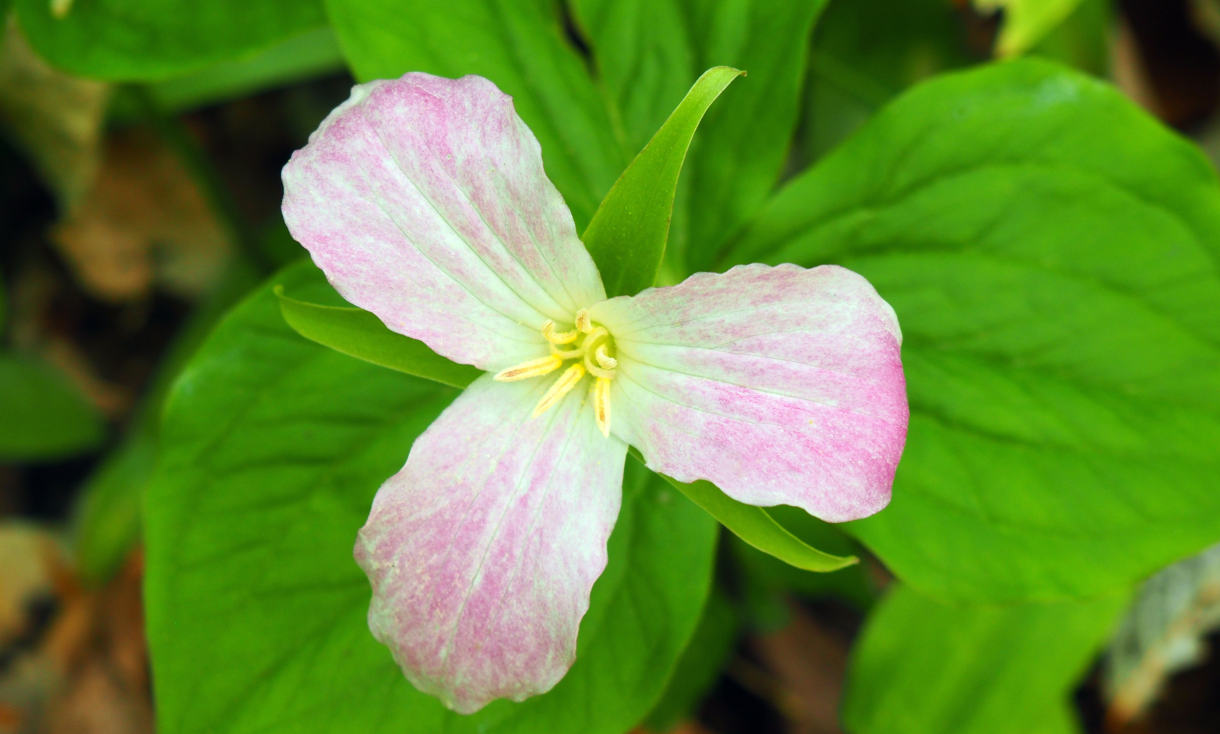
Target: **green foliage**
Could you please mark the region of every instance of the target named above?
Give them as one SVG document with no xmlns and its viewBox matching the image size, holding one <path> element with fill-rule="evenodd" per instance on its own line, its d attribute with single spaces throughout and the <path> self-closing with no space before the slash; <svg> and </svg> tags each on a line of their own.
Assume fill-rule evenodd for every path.
<svg viewBox="0 0 1220 734">
<path fill-rule="evenodd" d="M 679 175 L 695 132 L 708 109 L 716 99 L 742 71 L 727 67 L 715 67 L 703 73 L 667 120 L 620 177 L 600 204 L 582 238 L 599 270 L 609 296 L 634 294 L 652 285 L 666 247 Z"/>
<path fill-rule="evenodd" d="M 667 260 L 673 273 L 682 271 L 688 258 L 698 268 L 761 205 L 781 171 L 799 109 L 798 102 L 809 30 L 826 2 L 791 3 L 780 0 L 742 0 L 730 3 L 634 2 L 623 4 L 581 0 L 573 5 L 577 22 L 588 36 L 597 76 L 594 80 L 561 29 L 555 5 L 547 0 L 458 0 L 405 13 L 392 0 L 327 0 L 327 7 L 349 61 L 360 79 L 395 77 L 414 69 L 453 77 L 473 73 L 488 77 L 513 96 L 518 111 L 540 140 L 547 171 L 572 210 L 579 228 L 584 226 L 631 156 L 680 101 L 690 79 L 708 67 L 728 64 L 752 75 L 711 111 L 685 165 L 683 188 L 690 188 L 675 209 Z M 697 257 L 687 258 L 687 240 L 697 244 Z"/>
<path fill-rule="evenodd" d="M 343 60 L 335 34 L 327 27 L 320 27 L 281 40 L 253 54 L 225 60 L 194 72 L 150 84 L 148 91 L 157 107 L 163 110 L 181 110 L 229 100 L 327 73 L 338 73 L 344 69 Z"/>
<path fill-rule="evenodd" d="M 118 81 L 155 80 L 197 69 L 213 62 L 226 61 L 242 54 L 254 52 L 323 25 L 324 15 L 319 0 L 213 0 L 187 3 L 162 0 L 14 0 L 20 25 L 34 49 L 53 65 L 76 75 Z"/>
<path fill-rule="evenodd" d="M 81 487 L 73 530 L 74 554 L 80 576 L 90 584 L 99 585 L 110 579 L 139 541 L 142 521 L 141 502 L 157 460 L 156 424 L 150 420 L 139 424 L 118 448 L 109 452 L 99 467 Z"/>
<path fill-rule="evenodd" d="M 733 651 L 741 626 L 736 610 L 723 591 L 713 587 L 698 626 L 678 663 L 660 700 L 645 720 L 645 726 L 652 731 L 663 732 L 672 729 L 695 708 L 713 685 Z"/>
<path fill-rule="evenodd" d="M 803 119 L 795 154 L 804 164 L 821 157 L 872 116 L 885 103 L 912 84 L 934 74 L 981 60 L 968 53 L 965 27 L 960 11 L 944 0 L 855 0 L 831 3 L 815 29 L 809 61 L 809 74 Z"/>
<path fill-rule="evenodd" d="M 80 453 L 96 447 L 104 439 L 104 423 L 98 412 L 62 374 L 37 360 L 7 353 L 0 354 L 0 461 L 41 461 Z"/>
<path fill-rule="evenodd" d="M 808 599 L 833 599 L 865 612 L 877 599 L 879 592 L 875 571 L 866 564 L 855 564 L 832 573 L 808 573 L 772 555 L 761 551 L 733 535 L 726 544 L 726 555 L 737 598 L 745 609 L 748 623 L 757 628 L 774 628 L 786 623 L 789 617 L 789 598 L 792 593 Z M 863 550 L 857 542 L 845 534 L 838 525 L 824 522 L 795 507 L 777 506 L 766 509 L 767 513 L 787 531 L 808 545 L 845 557 L 857 554 Z"/>
<path fill-rule="evenodd" d="M 1107 77 L 1111 64 L 1111 38 L 1115 12 L 1114 4 L 1107 0 L 1079 0 L 1073 12 L 1029 49 L 1028 53 L 1061 62 L 1098 76 Z"/>
<path fill-rule="evenodd" d="M 1125 594 L 1093 601 L 1019 605 L 1006 607 L 942 606 L 905 587 L 898 587 L 875 609 L 852 656 L 842 714 L 849 734 L 925 734 L 929 732 L 952 732 L 956 734 L 1055 734 L 1077 730 L 1066 710 L 1070 692 L 1111 630 L 1127 598 Z"/>
<path fill-rule="evenodd" d="M 891 105 L 847 144 L 784 188 L 721 265 L 745 261 L 838 263 L 864 274 L 896 309 L 905 334 L 904 361 L 912 412 L 909 437 L 890 508 L 849 528 L 909 584 L 936 596 L 970 599 L 1043 599 L 1093 595 L 1121 587 L 1220 538 L 1220 319 L 1220 252 L 1220 191 L 1213 170 L 1195 148 L 1169 132 L 1105 85 L 1041 61 L 1002 64 L 926 82 Z"/>
<path fill-rule="evenodd" d="M 377 365 L 459 388 L 465 387 L 481 374 L 477 368 L 452 362 L 438 355 L 423 343 L 389 330 L 375 315 L 359 308 L 332 306 L 310 303 L 286 296 L 281 286 L 274 289 L 285 322 L 301 336 L 349 356 Z"/>
<path fill-rule="evenodd" d="M 582 624 L 576 665 L 553 691 L 518 705 L 501 701 L 470 717 L 458 716 L 410 686 L 366 627 L 369 586 L 350 554 L 377 485 L 402 465 L 412 442 L 456 394 L 453 390 L 358 361 L 300 338 L 283 322 L 273 284 L 318 302 L 334 295 L 313 267 L 305 264 L 282 271 L 225 319 L 184 370 L 167 404 L 162 462 L 148 494 L 146 597 L 160 730 L 171 734 L 209 731 L 450 732 L 624 731 L 647 713 L 696 624 L 708 588 L 716 524 L 649 474 L 630 466 L 620 518 L 609 544 L 610 565 L 594 587 L 591 607 Z"/>
<path fill-rule="evenodd" d="M 891 508 L 844 527 L 906 582 L 875 607 L 851 667 L 844 717 L 851 733 L 1076 731 L 1067 695 L 1112 627 L 1132 582 L 1220 537 L 1220 186 L 1203 157 L 1104 85 L 1045 62 L 1015 62 L 935 79 L 898 98 L 839 149 L 774 194 L 800 115 L 805 117 L 797 158 L 816 158 L 914 80 L 971 62 L 955 12 L 941 1 L 835 3 L 813 50 L 808 105 L 800 106 L 809 35 L 825 1 L 571 0 L 569 19 L 552 0 L 458 0 L 406 9 L 392 0 L 324 0 L 334 35 L 315 4 L 172 8 L 161 0 L 75 0 L 64 20 L 50 20 L 45 0 L 16 0 L 33 45 L 60 67 L 105 79 L 170 79 L 148 89 L 158 105 L 177 108 L 334 67 L 337 43 L 360 81 L 417 72 L 485 75 L 507 92 L 540 141 L 547 170 L 570 206 L 612 295 L 678 280 L 690 271 L 752 261 L 842 264 L 867 276 L 899 314 L 913 421 Z M 286 269 L 231 313 L 183 372 L 168 404 L 161 457 L 147 497 L 147 602 L 160 726 L 164 731 L 622 732 L 643 719 L 664 728 L 692 708 L 720 670 L 741 625 L 765 619 L 786 592 L 835 596 L 867 609 L 877 597 L 875 583 L 861 566 L 826 575 L 855 561 L 853 541 L 795 509 L 743 506 L 706 482 L 668 484 L 631 462 L 608 565 L 581 628 L 577 664 L 553 691 L 520 704 L 499 701 L 472 717 L 456 716 L 411 687 L 366 629 L 369 586 L 349 554 L 377 485 L 402 465 L 412 442 L 457 392 L 401 373 L 463 387 L 478 371 L 449 362 L 340 300 L 308 264 Z M 1041 52 L 1096 72 L 1104 70 L 1107 17 L 1101 0 L 986 1 L 1007 8 L 1001 53 Z M 117 486 L 152 471 L 155 431 L 142 432 L 107 465 L 90 493 L 92 558 L 129 543 L 135 515 Z M 700 507 L 737 535 L 724 559 L 744 611 L 715 595 L 695 628 L 708 588 L 717 529 Z M 726 63 L 750 73 L 726 91 L 737 70 L 713 68 L 682 98 L 697 71 Z"/>
<path fill-rule="evenodd" d="M 796 568 L 808 571 L 829 572 L 841 569 L 859 562 L 855 556 L 836 556 L 810 546 L 775 521 L 764 508 L 739 502 L 720 491 L 715 485 L 703 480 L 692 483 L 682 483 L 665 476 L 670 484 L 713 517 L 731 532 L 751 546 Z M 634 449 L 630 455 L 638 458 Z"/>
</svg>

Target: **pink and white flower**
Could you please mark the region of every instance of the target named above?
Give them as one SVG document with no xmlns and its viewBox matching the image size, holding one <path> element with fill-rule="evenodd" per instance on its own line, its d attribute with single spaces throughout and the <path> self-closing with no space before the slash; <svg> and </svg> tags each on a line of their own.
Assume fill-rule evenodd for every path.
<svg viewBox="0 0 1220 734">
<path fill-rule="evenodd" d="M 381 486 L 354 550 L 374 589 L 368 623 L 415 686 L 465 714 L 499 697 L 519 700 L 551 689 L 574 662 L 578 626 L 589 605 L 590 589 L 606 565 L 606 544 L 619 511 L 624 458 L 629 444 L 638 448 L 649 468 L 684 482 L 707 479 L 738 501 L 763 506 L 790 504 L 835 523 L 871 515 L 886 506 L 906 435 L 908 414 L 896 316 L 865 279 L 843 268 L 747 265 L 720 274 L 698 273 L 677 285 L 609 299 L 559 193 L 545 175 L 538 143 L 504 94 L 483 77 L 449 80 L 415 72 L 396 80 L 362 84 L 328 117 L 284 169 L 284 216 L 292 233 L 344 298 L 449 359 L 485 370 L 412 446 L 404 468 Z"/>
</svg>

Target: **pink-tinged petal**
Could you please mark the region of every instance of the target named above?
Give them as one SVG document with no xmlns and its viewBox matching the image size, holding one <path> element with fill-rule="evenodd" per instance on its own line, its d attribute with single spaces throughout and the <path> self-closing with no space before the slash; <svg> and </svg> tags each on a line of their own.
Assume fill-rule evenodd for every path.
<svg viewBox="0 0 1220 734">
<path fill-rule="evenodd" d="M 757 505 L 793 504 L 820 518 L 837 522 L 863 517 L 881 510 L 889 501 L 894 473 L 905 442 L 908 412 L 900 353 L 901 336 L 894 312 L 865 279 L 843 268 L 747 265 L 720 274 L 698 273 L 680 284 L 607 301 L 589 310 L 593 320 L 606 326 L 616 339 L 620 367 L 612 385 L 613 432 L 642 451 L 649 467 L 683 482 L 708 479 L 737 500 Z"/>
<path fill-rule="evenodd" d="M 582 390 L 573 391 L 561 403 L 534 420 L 528 416 L 547 386 L 546 380 L 500 384 L 485 376 L 471 385 L 414 444 L 404 468 L 381 487 L 355 547 L 356 558 L 373 584 L 373 597 L 368 619 L 374 636 L 388 646 L 410 682 L 462 713 L 471 713 L 497 697 L 519 700 L 551 689 L 574 661 L 579 622 L 588 608 L 591 587 L 606 566 L 606 544 L 618 514 L 626 444 L 600 435 Z"/>
<path fill-rule="evenodd" d="M 569 209 L 545 174 L 538 142 L 515 112 L 510 98 L 484 78 L 471 76 L 453 80 L 411 72 L 399 79 L 356 85 L 350 98 L 333 111 L 284 168 L 283 216 L 294 237 L 305 246 L 336 289 L 352 303 L 376 314 L 391 329 L 422 341 L 447 358 L 493 371 L 538 355 L 542 341 L 538 331 L 545 320 L 570 321 L 573 311 L 605 297 L 597 269 L 578 238 Z"/>
</svg>

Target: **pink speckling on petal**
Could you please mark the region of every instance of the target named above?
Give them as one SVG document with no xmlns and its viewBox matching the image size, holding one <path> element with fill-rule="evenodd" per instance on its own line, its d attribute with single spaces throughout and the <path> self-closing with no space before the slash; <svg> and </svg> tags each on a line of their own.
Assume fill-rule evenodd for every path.
<svg viewBox="0 0 1220 734">
<path fill-rule="evenodd" d="M 545 352 L 538 330 L 545 319 L 566 320 L 578 308 L 605 297 L 596 269 L 578 238 L 570 212 L 545 174 L 537 141 L 515 112 L 510 99 L 486 79 L 470 76 L 454 80 L 413 72 L 400 79 L 356 86 L 349 100 L 334 110 L 284 168 L 283 216 L 290 230 L 345 299 L 376 314 L 391 329 L 421 340 L 445 357 L 494 371 Z"/>
<path fill-rule="evenodd" d="M 863 278 L 843 268 L 748 265 L 721 274 L 696 274 L 682 283 L 604 302 L 591 310 L 592 317 L 609 328 L 616 341 L 620 366 L 612 388 L 616 434 L 640 449 L 650 468 L 682 481 L 709 480 L 735 499 L 757 505 L 791 504 L 829 521 L 845 521 L 873 514 L 888 504 L 894 474 L 905 442 L 908 412 L 900 351 L 901 335 L 894 313 Z"/>
<path fill-rule="evenodd" d="M 496 383 L 487 375 L 471 385 L 415 443 L 404 468 L 382 486 L 354 552 L 374 587 L 368 622 L 375 636 L 389 648 L 411 683 L 462 713 L 471 713 L 496 698 L 519 700 L 551 689 L 573 663 L 579 622 L 588 609 L 590 589 L 606 564 L 606 544 L 619 510 L 625 443 L 601 436 L 577 391 L 538 419 L 525 420 L 547 383 Z"/>
</svg>

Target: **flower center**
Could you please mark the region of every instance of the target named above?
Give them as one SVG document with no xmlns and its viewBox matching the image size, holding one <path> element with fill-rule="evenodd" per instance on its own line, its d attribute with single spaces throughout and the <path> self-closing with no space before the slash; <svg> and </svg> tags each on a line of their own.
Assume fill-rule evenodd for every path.
<svg viewBox="0 0 1220 734">
<path fill-rule="evenodd" d="M 517 381 L 547 375 L 571 362 L 544 394 L 534 409 L 531 417 L 536 417 L 546 412 L 579 384 L 587 374 L 594 378 L 591 390 L 597 424 L 603 435 L 609 436 L 610 412 L 610 384 L 618 367 L 613 339 L 605 327 L 593 323 L 585 309 L 580 309 L 574 316 L 572 329 L 560 332 L 550 319 L 543 324 L 541 331 L 550 348 L 550 355 L 508 368 L 496 374 L 494 379 L 498 381 Z"/>
</svg>

